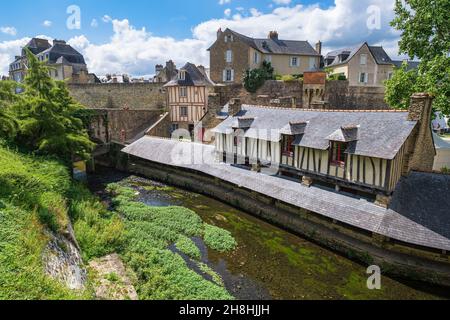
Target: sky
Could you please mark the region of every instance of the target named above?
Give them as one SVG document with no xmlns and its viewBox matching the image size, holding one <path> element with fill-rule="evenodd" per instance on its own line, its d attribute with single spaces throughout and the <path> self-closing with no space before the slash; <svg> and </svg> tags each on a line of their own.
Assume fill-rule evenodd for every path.
<svg viewBox="0 0 450 320">
<path fill-rule="evenodd" d="M 313 46 L 319 40 L 323 41 L 324 53 L 336 49 L 354 46 L 366 41 L 372 45 L 382 45 L 392 58 L 398 58 L 398 41 L 401 34 L 388 25 L 394 16 L 394 0 L 188 0 L 71 0 L 17 0 L 0 2 L 0 75 L 7 74 L 9 64 L 31 38 L 36 36 L 51 39 L 64 39 L 84 55 L 90 71 L 100 75 L 111 73 L 125 73 L 135 76 L 152 76 L 156 64 L 163 64 L 171 58 L 179 67 L 188 62 L 209 66 L 209 54 L 207 50 L 216 40 L 217 30 L 229 28 L 252 37 L 266 37 L 271 30 L 277 30 L 280 38 L 288 40 L 308 40 Z"/>
</svg>

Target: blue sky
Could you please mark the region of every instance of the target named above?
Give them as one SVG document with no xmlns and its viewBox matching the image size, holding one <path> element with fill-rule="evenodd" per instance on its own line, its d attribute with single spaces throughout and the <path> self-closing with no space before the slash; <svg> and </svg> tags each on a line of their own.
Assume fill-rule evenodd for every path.
<svg viewBox="0 0 450 320">
<path fill-rule="evenodd" d="M 15 1 L 1 1 L 0 6 L 0 74 L 5 73 L 7 62 L 30 37 L 40 35 L 50 38 L 65 39 L 85 55 L 89 68 L 96 73 L 129 73 L 135 75 L 149 75 L 153 73 L 154 65 L 172 58 L 178 65 L 190 61 L 207 65 L 209 61 L 206 49 L 214 42 L 217 29 L 229 27 L 250 36 L 263 37 L 271 30 L 278 30 L 281 38 L 289 39 L 308 40 L 313 44 L 318 40 L 323 40 L 326 50 L 353 45 L 366 41 L 384 46 L 391 55 L 396 55 L 398 36 L 388 25 L 393 16 L 392 7 L 394 0 L 240 0 L 168 0 L 164 1 L 134 0 L 74 0 L 70 1 L 64 0 L 17 0 Z M 66 26 L 66 21 L 69 16 L 66 11 L 70 5 L 77 5 L 81 11 L 81 29 L 69 30 Z M 367 11 L 370 6 L 379 7 L 381 25 L 376 30 L 370 30 L 366 27 Z"/>
<path fill-rule="evenodd" d="M 108 15 L 117 19 L 130 19 L 136 27 L 145 27 L 153 33 L 162 36 L 171 36 L 179 39 L 191 36 L 191 28 L 200 23 L 215 18 L 222 18 L 226 8 L 256 8 L 262 12 L 270 12 L 275 4 L 272 0 L 235 0 L 221 5 L 218 0 L 168 0 L 164 1 L 146 0 L 130 0 L 126 1 L 108 0 L 80 0 L 76 1 L 70 0 L 18 0 L 14 1 L 1 1 L 0 24 L 4 26 L 12 26 L 16 28 L 18 37 L 32 36 L 38 34 L 48 34 L 54 37 L 67 39 L 77 35 L 83 34 L 95 41 L 106 41 L 111 35 L 111 29 L 106 25 L 100 23 L 103 16 Z M 82 26 L 81 30 L 69 30 L 65 27 L 67 18 L 66 9 L 73 4 L 77 5 L 81 8 Z M 291 1 L 289 5 L 316 3 L 325 8 L 331 6 L 335 1 L 320 1 L 307 0 L 303 1 Z M 0 33 L 0 41 L 11 39 L 7 34 Z M 90 24 L 94 18 L 99 22 L 99 27 L 93 28 Z M 44 27 L 43 22 L 47 20 L 52 22 L 52 27 Z"/>
</svg>

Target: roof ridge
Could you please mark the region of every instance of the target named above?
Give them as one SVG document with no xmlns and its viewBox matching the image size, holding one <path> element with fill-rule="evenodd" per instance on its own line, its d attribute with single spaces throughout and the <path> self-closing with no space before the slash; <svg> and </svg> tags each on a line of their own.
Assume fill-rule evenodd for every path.
<svg viewBox="0 0 450 320">
<path fill-rule="evenodd" d="M 258 105 L 248 104 L 243 104 L 243 106 L 246 106 L 258 108 L 285 110 L 302 111 L 326 112 L 337 112 L 370 113 L 405 113 L 409 112 L 406 110 L 402 110 L 388 109 L 390 110 L 376 109 L 371 110 L 369 109 L 348 109 L 350 110 L 342 109 L 317 109 L 295 108 L 284 107 L 268 106 Z"/>
</svg>

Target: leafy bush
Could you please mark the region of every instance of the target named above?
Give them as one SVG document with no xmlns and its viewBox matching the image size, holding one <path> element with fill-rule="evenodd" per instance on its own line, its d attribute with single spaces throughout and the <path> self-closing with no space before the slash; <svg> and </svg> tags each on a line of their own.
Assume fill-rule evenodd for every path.
<svg viewBox="0 0 450 320">
<path fill-rule="evenodd" d="M 274 80 L 274 69 L 270 62 L 264 61 L 261 67 L 256 69 L 248 70 L 245 73 L 243 81 L 245 89 L 249 92 L 254 93 L 264 84 L 266 80 Z"/>
<path fill-rule="evenodd" d="M 229 251 L 235 249 L 236 245 L 237 245 L 235 240 L 229 231 L 211 225 L 205 224 L 204 227 L 204 240 L 206 244 L 211 248 L 218 251 L 223 252 Z"/>
</svg>

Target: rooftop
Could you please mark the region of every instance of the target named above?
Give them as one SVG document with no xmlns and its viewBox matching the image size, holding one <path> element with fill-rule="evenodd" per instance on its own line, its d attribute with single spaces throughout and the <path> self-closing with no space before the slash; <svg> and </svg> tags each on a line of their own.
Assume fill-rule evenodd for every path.
<svg viewBox="0 0 450 320">
<path fill-rule="evenodd" d="M 358 51 L 365 45 L 367 45 L 375 60 L 379 65 L 386 64 L 392 64 L 394 63 L 389 56 L 381 46 L 370 46 L 366 43 L 363 43 L 356 46 L 347 48 L 339 49 L 328 53 L 325 57 L 325 61 L 329 60 L 332 62 L 326 63 L 326 66 L 333 66 L 343 64 L 349 62 Z"/>
<path fill-rule="evenodd" d="M 393 159 L 411 133 L 417 122 L 407 120 L 409 112 L 375 111 L 343 111 L 333 110 L 325 111 L 298 109 L 273 108 L 261 106 L 243 105 L 241 110 L 237 117 L 249 117 L 254 119 L 249 128 L 245 133 L 245 137 L 262 139 L 276 142 L 281 140 L 281 134 L 292 134 L 299 135 L 296 140 L 296 144 L 300 146 L 322 150 L 328 150 L 330 137 L 343 135 L 338 141 L 349 141 L 348 153 L 385 159 Z M 212 131 L 228 134 L 232 132 L 236 117 L 228 117 Z M 290 123 L 304 123 L 300 128 L 291 128 Z M 222 112 L 224 116 L 227 112 L 226 107 Z"/>
<path fill-rule="evenodd" d="M 450 206 L 450 198 L 446 193 L 450 188 L 450 176 L 434 174 L 411 173 L 409 177 L 401 180 L 393 197 L 391 209 L 384 209 L 365 199 L 355 197 L 329 189 L 314 186 L 307 188 L 294 181 L 283 179 L 278 176 L 270 176 L 215 162 L 214 146 L 156 138 L 147 136 L 126 147 L 122 152 L 144 159 L 158 163 L 195 170 L 271 197 L 292 205 L 297 206 L 343 223 L 401 241 L 416 245 L 443 250 L 450 250 L 450 216 L 447 211 Z M 185 162 L 191 159 L 203 160 L 203 163 L 193 164 Z"/>
<path fill-rule="evenodd" d="M 230 32 L 236 37 L 251 47 L 263 53 L 268 54 L 290 54 L 316 56 L 321 56 L 307 41 L 285 40 L 270 38 L 260 39 L 262 38 L 252 38 L 241 34 L 227 28 L 224 32 Z"/>
</svg>

